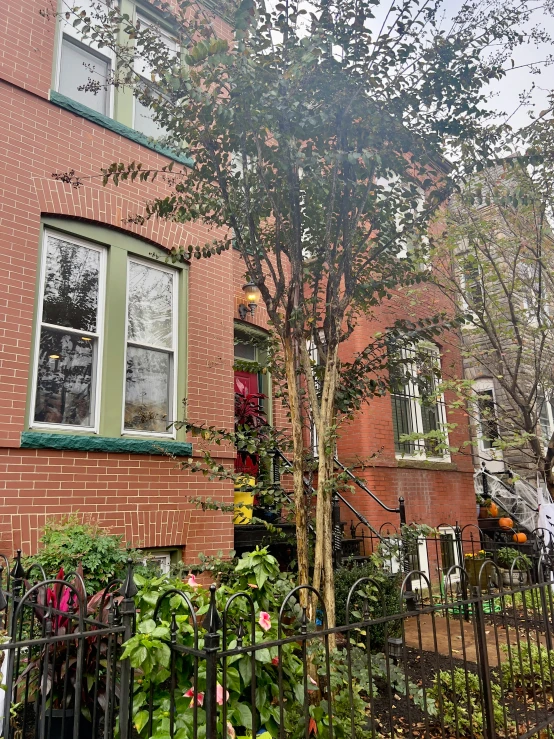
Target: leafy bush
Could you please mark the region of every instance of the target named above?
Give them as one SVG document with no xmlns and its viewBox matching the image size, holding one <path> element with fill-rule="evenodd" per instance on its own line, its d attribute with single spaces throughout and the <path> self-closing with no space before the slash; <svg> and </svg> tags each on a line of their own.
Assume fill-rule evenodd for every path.
<svg viewBox="0 0 554 739">
<path fill-rule="evenodd" d="M 391 575 L 383 572 L 378 559 L 372 557 L 364 564 L 352 567 L 344 566 L 335 571 L 336 625 L 344 625 L 346 621 L 346 601 L 350 590 L 357 580 L 366 577 L 371 577 L 379 583 L 381 590 L 367 583 L 361 586 L 360 595 L 351 598 L 351 608 L 350 621 L 361 616 L 360 607 L 365 596 L 371 618 L 377 618 L 383 615 L 391 615 L 400 612 L 400 575 Z M 377 650 L 383 649 L 385 638 L 385 624 L 377 624 L 369 628 L 371 648 Z M 387 633 L 389 637 L 398 637 L 401 633 L 401 624 L 399 620 L 388 622 Z"/>
<path fill-rule="evenodd" d="M 482 737 L 484 733 L 484 717 L 482 705 L 482 693 L 478 675 L 460 668 L 456 668 L 452 671 L 441 671 L 434 679 L 433 684 L 427 694 L 433 700 L 434 712 L 437 716 L 439 711 L 445 728 L 453 732 L 458 736 L 465 736 Z M 495 726 L 500 732 L 504 727 L 504 714 L 501 700 L 502 694 L 501 687 L 497 684 L 491 682 Z M 508 729 L 516 725 L 507 718 Z"/>
<path fill-rule="evenodd" d="M 34 556 L 25 559 L 25 565 L 29 565 L 33 562 L 41 563 L 48 577 L 55 577 L 61 567 L 66 573 L 75 572 L 81 564 L 88 593 L 95 593 L 104 587 L 115 577 L 123 577 L 126 561 L 130 555 L 136 560 L 142 558 L 136 550 L 130 552 L 122 546 L 122 537 L 109 534 L 96 523 L 81 521 L 77 515 L 71 515 L 62 518 L 49 520 L 45 526 L 40 541 L 42 547 Z"/>
<path fill-rule="evenodd" d="M 174 614 L 177 627 L 177 644 L 193 648 L 194 636 L 191 613 L 184 599 L 176 593 L 162 601 L 157 622 L 152 619 L 159 596 L 174 587 L 186 594 L 192 603 L 198 624 L 199 649 L 203 649 L 204 637 L 202 618 L 209 608 L 209 593 L 191 577 L 185 580 L 166 575 L 154 579 L 136 575 L 135 580 L 139 588 L 136 600 L 138 615 L 138 632 L 126 643 L 124 657 L 128 656 L 135 671 L 135 686 L 133 702 L 133 723 L 140 736 L 147 737 L 148 705 L 151 688 L 153 697 L 153 737 L 168 735 L 170 698 L 169 659 L 170 622 Z M 216 593 L 218 610 L 221 614 L 230 596 L 239 592 L 247 592 L 252 600 L 256 643 L 277 639 L 277 606 L 294 585 L 279 569 L 278 563 L 264 547 L 245 554 L 236 565 L 232 581 L 221 586 Z M 279 734 L 280 715 L 278 677 L 279 655 L 276 647 L 257 649 L 255 661 L 257 726 L 262 726 L 276 738 Z M 176 736 L 187 738 L 191 729 L 194 701 L 198 704 L 199 731 L 201 736 L 206 718 L 202 705 L 206 682 L 205 668 L 200 664 L 196 696 L 193 690 L 194 658 L 187 654 L 176 656 L 175 725 Z M 226 702 L 228 723 L 234 728 L 248 731 L 252 730 L 252 706 L 251 702 L 252 654 L 244 653 L 227 659 L 227 695 L 220 698 Z M 298 644 L 290 643 L 282 647 L 281 658 L 284 694 L 288 709 L 303 696 L 303 666 L 298 654 Z M 248 600 L 242 597 L 236 599 L 227 612 L 227 648 L 237 647 L 233 631 L 244 617 L 243 645 L 250 644 L 252 624 L 248 617 Z M 292 622 L 299 613 L 298 603 L 293 600 L 291 609 L 286 615 Z M 218 735 L 224 735 L 222 727 L 218 725 Z M 221 671 L 217 678 L 222 685 Z M 296 622 L 291 628 L 299 629 Z"/>
<path fill-rule="evenodd" d="M 518 550 L 512 547 L 504 547 L 497 550 L 497 560 L 499 565 L 504 568 L 510 569 L 513 563 L 517 560 L 515 568 L 517 570 L 526 570 L 530 569 L 532 564 L 531 560 L 527 555 L 523 554 Z"/>
<path fill-rule="evenodd" d="M 552 691 L 552 672 L 554 668 L 554 658 L 544 646 L 535 644 L 521 643 L 517 645 L 500 645 L 503 652 L 509 656 L 502 663 L 501 674 L 503 687 L 507 690 L 515 688 L 524 688 L 529 692 Z"/>
</svg>

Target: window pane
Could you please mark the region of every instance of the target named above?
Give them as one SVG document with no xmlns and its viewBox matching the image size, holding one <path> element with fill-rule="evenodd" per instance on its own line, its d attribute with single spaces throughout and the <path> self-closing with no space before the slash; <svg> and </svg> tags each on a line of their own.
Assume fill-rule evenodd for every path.
<svg viewBox="0 0 554 739">
<path fill-rule="evenodd" d="M 134 99 L 134 128 L 149 138 L 157 139 L 167 134 L 167 130 L 160 124 L 154 120 L 154 111 L 145 105 L 137 98 Z"/>
<path fill-rule="evenodd" d="M 64 38 L 62 42 L 62 49 L 60 65 L 59 92 L 84 105 L 102 114 L 107 114 L 108 93 L 105 86 L 108 78 L 109 61 Z M 93 89 L 85 90 L 79 88 L 88 85 L 89 80 L 99 85 Z"/>
<path fill-rule="evenodd" d="M 129 261 L 128 311 L 128 337 L 129 341 L 165 348 L 172 349 L 172 315 L 173 293 L 173 274 L 138 263 Z"/>
<path fill-rule="evenodd" d="M 48 240 L 44 286 L 43 313 L 42 322 L 85 331 L 96 332 L 97 328 L 98 293 L 99 285 L 100 251 L 80 246 L 49 235 Z"/>
<path fill-rule="evenodd" d="M 128 346 L 127 351 L 126 382 L 125 413 L 125 428 L 130 429 L 158 432 L 167 432 L 167 425 L 171 422 L 170 413 L 170 383 L 171 359 L 169 353 Z"/>
<path fill-rule="evenodd" d="M 489 449 L 493 448 L 493 442 L 499 437 L 494 399 L 492 390 L 485 390 L 477 393 L 480 424 L 482 437 L 481 442 L 484 449 Z"/>
<path fill-rule="evenodd" d="M 78 336 L 42 328 L 41 332 L 34 420 L 38 422 L 84 426 L 93 426 L 93 371 L 95 347 L 95 341 Z"/>
<path fill-rule="evenodd" d="M 234 356 L 237 358 L 253 361 L 257 360 L 256 359 L 256 347 L 252 344 L 236 343 L 234 347 Z"/>
</svg>

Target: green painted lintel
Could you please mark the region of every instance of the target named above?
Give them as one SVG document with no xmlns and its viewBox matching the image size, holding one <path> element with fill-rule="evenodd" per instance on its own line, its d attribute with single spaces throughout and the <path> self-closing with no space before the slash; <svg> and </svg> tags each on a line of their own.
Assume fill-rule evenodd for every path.
<svg viewBox="0 0 554 739">
<path fill-rule="evenodd" d="M 156 144 L 150 139 L 138 131 L 123 124 L 71 99 L 51 89 L 50 94 L 50 101 L 60 107 L 84 118 L 111 131 L 135 142 L 145 147 L 177 162 L 190 167 L 194 167 L 194 162 L 191 158 L 178 154 L 164 146 Z"/>
<path fill-rule="evenodd" d="M 187 442 L 178 442 L 164 439 L 154 440 L 150 439 L 120 438 L 69 434 L 38 432 L 22 432 L 21 437 L 21 448 L 34 449 L 48 449 L 93 452 L 101 452 L 135 454 L 145 454 L 159 456 L 170 454 L 177 457 L 190 457 L 192 453 L 192 444 Z"/>
</svg>

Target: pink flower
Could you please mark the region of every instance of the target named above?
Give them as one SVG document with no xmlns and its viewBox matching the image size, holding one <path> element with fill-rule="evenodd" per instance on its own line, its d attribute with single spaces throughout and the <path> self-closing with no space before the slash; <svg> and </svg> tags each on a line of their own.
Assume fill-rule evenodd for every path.
<svg viewBox="0 0 554 739">
<path fill-rule="evenodd" d="M 198 584 L 194 574 L 190 573 L 187 582 L 187 584 L 193 588 L 195 588 L 199 587 L 199 582 Z"/>
<path fill-rule="evenodd" d="M 193 707 L 195 700 L 195 695 L 194 690 L 192 687 L 184 693 L 184 697 L 189 697 L 192 699 L 190 703 L 190 707 Z M 202 707 L 204 699 L 204 693 L 199 691 L 196 695 L 196 704 Z"/>
<path fill-rule="evenodd" d="M 312 684 L 316 686 L 319 684 L 311 677 L 313 676 L 308 675 L 308 678 L 311 683 Z"/>
<path fill-rule="evenodd" d="M 227 737 L 230 739 L 236 739 L 236 733 L 233 727 L 230 723 L 231 722 L 227 722 Z"/>
<path fill-rule="evenodd" d="M 272 665 L 277 666 L 279 665 L 279 657 L 275 656 L 277 657 L 273 657 L 271 661 Z"/>
<path fill-rule="evenodd" d="M 223 701 L 227 702 L 229 698 L 229 692 L 225 690 L 225 697 L 224 699 L 223 691 L 223 687 L 218 683 L 217 682 L 216 689 L 216 701 L 219 705 L 223 705 Z"/>
<path fill-rule="evenodd" d="M 271 620 L 269 614 L 261 610 L 258 622 L 261 627 L 264 631 L 268 631 L 271 627 Z"/>
</svg>

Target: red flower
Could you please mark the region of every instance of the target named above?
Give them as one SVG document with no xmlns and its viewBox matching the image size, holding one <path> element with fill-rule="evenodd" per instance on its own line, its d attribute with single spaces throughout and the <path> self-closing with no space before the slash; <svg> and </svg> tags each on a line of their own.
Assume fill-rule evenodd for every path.
<svg viewBox="0 0 554 739">
<path fill-rule="evenodd" d="M 272 665 L 277 666 L 279 665 L 279 657 L 275 656 L 277 657 L 273 657 L 271 661 Z"/>
</svg>

